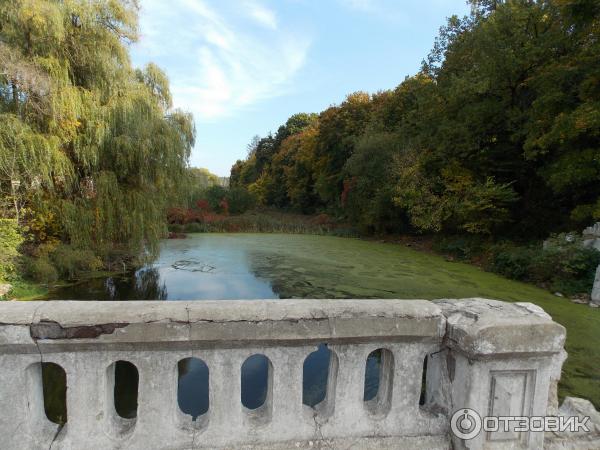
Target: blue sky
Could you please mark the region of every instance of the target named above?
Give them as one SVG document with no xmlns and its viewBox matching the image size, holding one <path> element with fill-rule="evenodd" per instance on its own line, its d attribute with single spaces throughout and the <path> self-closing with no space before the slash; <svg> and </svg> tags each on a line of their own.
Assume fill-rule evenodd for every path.
<svg viewBox="0 0 600 450">
<path fill-rule="evenodd" d="M 263 136 L 276 129 L 291 115 L 298 112 L 318 112 L 343 100 L 347 94 L 360 90 L 370 92 L 396 87 L 407 75 L 414 74 L 431 48 L 439 28 L 449 15 L 469 13 L 465 0 L 141 0 L 141 40 L 132 47 L 132 60 L 137 67 L 152 61 L 161 66 L 169 75 L 175 106 L 194 113 L 197 129 L 197 142 L 190 161 L 193 166 L 206 168 L 224 177 L 234 162 L 245 157 L 247 145 L 255 135 Z"/>
</svg>

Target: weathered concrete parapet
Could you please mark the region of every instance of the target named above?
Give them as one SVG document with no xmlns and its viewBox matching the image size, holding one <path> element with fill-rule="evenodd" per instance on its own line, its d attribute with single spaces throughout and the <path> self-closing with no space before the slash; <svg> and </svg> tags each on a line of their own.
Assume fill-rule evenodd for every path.
<svg viewBox="0 0 600 450">
<path fill-rule="evenodd" d="M 566 431 L 562 432 L 552 432 L 546 437 L 544 450 L 593 450 L 600 449 L 600 414 L 588 400 L 578 398 L 566 397 L 561 406 L 556 412 L 556 416 L 569 418 L 576 417 L 584 419 L 588 416 L 587 426 L 590 431 L 588 432 L 583 431 L 575 432 Z"/>
<path fill-rule="evenodd" d="M 512 304 L 482 299 L 429 301 L 417 300 L 310 300 L 158 302 L 0 302 L 0 432 L 2 449 L 169 449 L 241 448 L 254 450 L 309 448 L 390 449 L 461 449 L 542 448 L 543 434 L 510 433 L 481 435 L 470 441 L 452 440 L 449 419 L 455 411 L 468 407 L 484 415 L 547 415 L 548 405 L 555 405 L 555 390 L 564 356 L 565 330 L 532 304 Z M 209 411 L 196 421 L 181 412 L 177 404 L 177 363 L 190 356 L 204 360 L 209 369 Z M 302 372 L 304 359 L 322 342 L 332 350 L 326 399 L 314 409 L 302 404 Z M 67 374 L 67 424 L 61 429 L 46 419 L 43 406 L 40 362 L 56 362 Z M 265 355 L 271 362 L 267 400 L 258 410 L 249 411 L 241 403 L 240 369 L 247 357 L 257 354 Z M 114 404 L 114 362 L 122 360 L 134 363 L 139 373 L 137 418 L 129 421 L 116 416 Z M 378 395 L 374 400 L 363 401 L 366 356 L 376 349 L 383 349 Z M 426 404 L 420 406 L 424 360 L 427 360 Z"/>
<path fill-rule="evenodd" d="M 549 402 L 555 405 L 556 389 L 563 361 L 567 357 L 564 351 L 565 329 L 554 321 L 540 308 L 530 303 L 519 303 L 511 304 L 487 299 L 436 300 L 447 320 L 447 331 L 444 339 L 445 351 L 430 358 L 431 378 L 439 379 L 438 388 L 428 395 L 430 401 L 438 403 L 446 409 L 448 416 L 467 408 L 473 410 L 481 416 L 547 416 Z M 463 440 L 453 435 L 454 449 L 474 449 L 543 448 L 544 433 L 509 432 L 481 433 L 471 440 Z"/>
<path fill-rule="evenodd" d="M 446 417 L 431 413 L 419 406 L 424 358 L 430 353 L 439 351 L 445 330 L 445 320 L 439 307 L 428 301 L 333 300 L 280 300 L 274 301 L 130 302 L 87 302 L 9 303 L 0 305 L 0 433 L 3 449 L 79 449 L 84 446 L 103 449 L 280 448 L 310 448 L 316 443 L 337 448 L 449 448 Z M 177 362 L 189 357 L 201 358 L 209 368 L 209 412 L 194 423 L 177 406 Z M 302 364 L 318 343 L 327 343 L 333 354 L 326 400 L 314 409 L 302 404 Z M 67 372 L 67 424 L 60 430 L 44 416 L 39 365 L 41 361 L 58 363 Z M 124 423 L 115 414 L 110 367 L 119 359 L 133 363 L 139 371 L 138 411 L 135 423 Z M 267 402 L 258 411 L 248 411 L 241 404 L 240 368 L 247 357 L 263 353 L 272 363 Z M 362 401 L 366 358 L 376 349 L 385 349 L 387 355 L 381 375 L 385 393 L 369 403 Z"/>
</svg>

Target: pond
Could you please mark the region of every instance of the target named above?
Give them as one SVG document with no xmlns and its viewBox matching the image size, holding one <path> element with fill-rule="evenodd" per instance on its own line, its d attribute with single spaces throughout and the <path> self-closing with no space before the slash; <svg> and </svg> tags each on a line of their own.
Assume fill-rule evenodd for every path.
<svg viewBox="0 0 600 450">
<path fill-rule="evenodd" d="M 600 310 L 572 303 L 533 286 L 508 280 L 466 264 L 448 261 L 438 256 L 413 250 L 403 245 L 325 236 L 278 234 L 191 234 L 186 239 L 164 240 L 158 259 L 130 276 L 95 279 L 51 291 L 47 299 L 108 300 L 208 300 L 299 298 L 378 298 L 419 299 L 484 297 L 510 301 L 529 301 L 539 305 L 568 329 L 567 348 L 569 357 L 563 371 L 559 393 L 587 398 L 600 407 Z M 322 345 L 305 368 L 307 378 L 313 380 L 311 386 L 305 385 L 306 404 L 315 404 L 324 390 L 328 350 Z M 189 363 L 180 380 L 180 405 L 188 414 L 197 415 L 206 405 L 189 406 L 187 401 L 197 390 L 204 369 L 201 365 Z M 375 390 L 379 358 L 375 355 L 369 361 L 365 391 L 366 398 Z M 253 361 L 247 369 L 249 379 L 264 379 L 268 362 Z M 264 390 L 259 382 L 244 403 L 259 404 Z"/>
</svg>

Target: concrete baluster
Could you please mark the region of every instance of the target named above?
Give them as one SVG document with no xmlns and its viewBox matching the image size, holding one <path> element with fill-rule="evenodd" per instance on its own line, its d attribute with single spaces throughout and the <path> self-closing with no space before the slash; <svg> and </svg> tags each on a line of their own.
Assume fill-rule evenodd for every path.
<svg viewBox="0 0 600 450">
<path fill-rule="evenodd" d="M 333 402 L 333 419 L 323 429 L 326 434 L 332 428 L 331 424 L 335 423 L 335 431 L 343 433 L 348 436 L 360 434 L 365 425 L 364 383 L 365 377 L 366 359 L 368 355 L 368 348 L 363 345 L 330 345 L 331 350 L 337 361 L 338 368 L 336 374 L 330 372 L 330 377 L 335 377 L 329 387 L 334 389 L 333 393 L 328 392 L 328 396 Z"/>
<path fill-rule="evenodd" d="M 224 445 L 233 445 L 237 442 L 241 442 L 247 431 L 243 421 L 241 397 L 241 366 L 248 355 L 242 351 L 234 349 L 223 349 L 212 354 L 206 361 L 210 371 L 209 384 L 209 400 L 210 404 L 209 415 L 209 428 L 210 436 L 214 436 L 215 444 Z"/>
<path fill-rule="evenodd" d="M 153 352 L 128 360 L 137 366 L 139 377 L 137 422 L 135 428 L 135 436 L 151 448 L 153 448 L 167 436 L 171 441 L 179 439 L 187 441 L 187 434 L 180 430 L 180 414 L 177 401 L 178 378 L 177 365 L 179 357 L 176 353 L 162 352 Z"/>
<path fill-rule="evenodd" d="M 273 367 L 273 375 L 272 422 L 271 431 L 284 439 L 299 439 L 307 434 L 315 426 L 312 417 L 307 418 L 304 413 L 305 407 L 302 402 L 303 378 L 303 366 L 305 358 L 313 351 L 315 347 L 304 346 L 300 347 L 285 347 L 269 349 L 267 355 L 271 360 Z"/>
<path fill-rule="evenodd" d="M 58 430 L 58 426 L 48 420 L 45 414 L 44 407 L 41 367 L 39 354 L 33 354 L 17 355 L 0 355 L 0 423 L 1 437 L 0 448 L 17 448 L 26 449 L 49 448 L 50 444 Z"/>
<path fill-rule="evenodd" d="M 100 442 L 104 440 L 104 425 L 107 418 L 106 411 L 105 376 L 108 362 L 93 352 L 76 352 L 74 353 L 61 353 L 44 355 L 45 362 L 51 362 L 57 364 L 65 371 L 67 386 L 66 400 L 67 406 L 67 422 L 63 431 L 64 437 L 63 446 L 77 448 L 77 443 L 90 439 L 94 439 Z"/>
<path fill-rule="evenodd" d="M 402 417 L 401 424 L 406 428 L 405 432 L 419 432 L 420 420 L 420 416 L 419 401 L 421 393 L 424 359 L 427 353 L 426 348 L 423 344 L 414 343 L 394 344 L 394 377 L 391 409 L 397 417 Z"/>
</svg>

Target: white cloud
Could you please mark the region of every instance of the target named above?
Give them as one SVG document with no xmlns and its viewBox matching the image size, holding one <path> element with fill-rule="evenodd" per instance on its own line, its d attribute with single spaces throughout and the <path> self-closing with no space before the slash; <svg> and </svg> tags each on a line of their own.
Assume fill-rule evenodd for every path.
<svg viewBox="0 0 600 450">
<path fill-rule="evenodd" d="M 304 65 L 311 42 L 305 34 L 296 34 L 287 27 L 280 29 L 276 14 L 256 0 L 248 0 L 234 10 L 222 8 L 222 2 L 214 3 L 219 8 L 204 0 L 142 0 L 141 27 L 141 40 L 134 53 L 144 59 L 154 60 L 166 70 L 170 77 L 175 106 L 191 111 L 200 120 L 212 120 L 232 115 L 255 104 L 259 101 L 281 95 L 289 90 L 294 77 Z M 251 25 L 260 25 L 261 31 L 257 30 Z"/>
<path fill-rule="evenodd" d="M 278 28 L 278 24 L 276 14 L 271 10 L 258 3 L 248 1 L 250 2 L 246 2 L 246 7 L 249 11 L 249 15 L 259 24 L 263 26 L 274 30 Z"/>
</svg>

